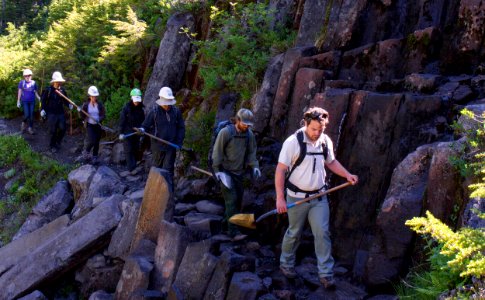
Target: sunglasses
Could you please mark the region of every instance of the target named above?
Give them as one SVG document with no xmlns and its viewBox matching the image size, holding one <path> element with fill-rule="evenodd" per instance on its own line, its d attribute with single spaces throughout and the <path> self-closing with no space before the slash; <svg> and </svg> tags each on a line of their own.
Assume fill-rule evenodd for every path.
<svg viewBox="0 0 485 300">
<path fill-rule="evenodd" d="M 304 118 L 307 122 L 308 123 L 312 121 L 310 120 L 315 120 L 320 122 L 321 121 L 326 120 L 328 117 L 328 113 L 325 112 L 321 113 L 317 111 L 313 111 L 313 112 L 305 114 Z"/>
<path fill-rule="evenodd" d="M 24 77 L 32 77 L 32 75 L 24 75 Z"/>
</svg>

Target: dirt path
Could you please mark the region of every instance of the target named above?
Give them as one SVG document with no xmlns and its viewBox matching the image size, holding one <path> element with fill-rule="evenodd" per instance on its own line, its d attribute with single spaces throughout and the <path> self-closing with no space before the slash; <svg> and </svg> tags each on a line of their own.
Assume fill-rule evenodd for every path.
<svg viewBox="0 0 485 300">
<path fill-rule="evenodd" d="M 0 119 L 0 135 L 18 134 L 22 136 L 29 144 L 34 151 L 57 160 L 62 163 L 73 164 L 82 151 L 84 136 L 80 128 L 73 128 L 73 134 L 70 135 L 69 124 L 67 132 L 62 142 L 60 150 L 56 154 L 51 153 L 49 145 L 50 138 L 50 134 L 48 130 L 47 122 L 40 120 L 35 120 L 33 128 L 34 130 L 34 136 L 26 132 L 21 133 L 20 126 L 23 118 L 20 117 L 12 119 Z"/>
</svg>

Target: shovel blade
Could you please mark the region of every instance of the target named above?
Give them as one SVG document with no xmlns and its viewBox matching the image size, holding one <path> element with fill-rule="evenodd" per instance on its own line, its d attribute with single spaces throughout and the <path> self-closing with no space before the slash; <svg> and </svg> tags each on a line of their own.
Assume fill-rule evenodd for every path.
<svg viewBox="0 0 485 300">
<path fill-rule="evenodd" d="M 252 229 L 256 229 L 256 225 L 254 217 L 254 214 L 236 214 L 229 218 L 229 222 L 236 225 L 247 228 Z"/>
</svg>

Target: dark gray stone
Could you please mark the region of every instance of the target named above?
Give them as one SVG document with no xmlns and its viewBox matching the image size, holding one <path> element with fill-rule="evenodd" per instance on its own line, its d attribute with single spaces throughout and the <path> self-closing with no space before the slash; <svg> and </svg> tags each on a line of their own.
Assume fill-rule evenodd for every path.
<svg viewBox="0 0 485 300">
<path fill-rule="evenodd" d="M 150 108 L 160 96 L 158 96 L 160 89 L 164 86 L 169 86 L 175 94 L 180 88 L 186 68 L 190 54 L 191 48 L 191 44 L 190 37 L 184 34 L 180 34 L 180 27 L 188 28 L 189 32 L 193 32 L 195 20 L 191 14 L 187 13 L 177 13 L 168 20 L 163 38 L 162 38 L 154 67 L 144 95 L 144 102 L 146 107 Z"/>
<path fill-rule="evenodd" d="M 113 234 L 108 249 L 108 255 L 112 257 L 119 258 L 123 260 L 129 253 L 135 230 L 139 211 L 140 207 L 140 203 L 135 201 L 126 199 L 122 201 L 120 205 L 123 216 L 121 220 Z"/>
<path fill-rule="evenodd" d="M 210 251 L 214 246 L 212 241 L 208 240 L 189 244 L 181 262 L 175 280 L 173 284 L 174 288 L 178 290 L 184 299 L 200 299 L 204 295 L 213 273 L 218 260 L 215 256 L 210 253 Z"/>
<path fill-rule="evenodd" d="M 226 299 L 237 300 L 253 300 L 257 299 L 257 296 L 263 293 L 263 287 L 261 279 L 255 274 L 250 272 L 237 272 L 233 274 L 233 275 L 227 295 Z"/>
<path fill-rule="evenodd" d="M 60 181 L 37 203 L 19 230 L 11 240 L 15 240 L 22 236 L 35 230 L 52 221 L 66 213 L 69 207 L 72 203 L 73 197 L 69 189 L 68 182 L 66 181 Z"/>
</svg>

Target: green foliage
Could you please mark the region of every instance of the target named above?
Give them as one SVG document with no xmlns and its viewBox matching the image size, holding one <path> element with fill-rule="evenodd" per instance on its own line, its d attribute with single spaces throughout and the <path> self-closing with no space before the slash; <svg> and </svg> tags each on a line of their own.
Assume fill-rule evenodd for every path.
<svg viewBox="0 0 485 300">
<path fill-rule="evenodd" d="M 5 198 L 0 200 L 0 239 L 4 242 L 8 242 L 24 221 L 37 201 L 59 180 L 66 177 L 69 170 L 67 166 L 61 165 L 56 162 L 37 153 L 32 151 L 23 138 L 19 136 L 0 136 L 0 168 L 10 170 L 4 173 L 4 174 L 14 170 L 13 178 L 10 180 L 15 180 L 8 192 L 10 193 Z M 16 218 L 10 218 L 11 215 L 16 215 Z"/>
<path fill-rule="evenodd" d="M 185 143 L 188 147 L 193 149 L 200 157 L 200 164 L 203 168 L 207 167 L 207 163 L 208 153 L 212 136 L 212 132 L 215 120 L 215 112 L 211 112 L 206 114 L 198 110 L 190 120 L 190 126 L 187 126 L 187 130 L 184 144 Z"/>
<path fill-rule="evenodd" d="M 283 28 L 271 28 L 272 18 L 272 13 L 265 4 L 250 4 L 230 3 L 232 6 L 231 13 L 212 7 L 211 19 L 214 36 L 204 41 L 194 42 L 199 48 L 198 53 L 200 68 L 200 74 L 204 82 L 202 95 L 207 96 L 213 91 L 219 89 L 221 85 L 225 85 L 231 90 L 240 93 L 243 100 L 250 99 L 258 87 L 259 83 L 263 77 L 266 66 L 270 56 L 289 47 L 294 38 L 294 34 Z"/>
<path fill-rule="evenodd" d="M 426 264 L 417 266 L 411 270 L 406 278 L 397 288 L 399 299 L 430 299 L 428 300 L 436 299 L 438 295 L 452 288 L 465 284 L 466 280 L 460 277 L 458 273 L 454 271 L 447 265 L 448 257 L 441 253 L 442 246 L 437 244 L 431 239 L 426 236 L 424 236 L 426 244 L 425 251 L 426 249 L 428 258 Z"/>
<path fill-rule="evenodd" d="M 420 234 L 428 234 L 442 246 L 440 253 L 447 257 L 446 264 L 452 272 L 458 273 L 461 277 L 474 276 L 480 277 L 484 274 L 485 268 L 485 231 L 477 229 L 463 228 L 454 233 L 449 227 L 433 216 L 430 212 L 426 212 L 426 218 L 422 217 L 409 220 L 406 223 L 412 230 Z"/>
<path fill-rule="evenodd" d="M 17 100 L 17 89 L 18 83 L 21 79 L 22 71 L 25 68 L 33 66 L 29 60 L 29 46 L 33 38 L 27 31 L 25 25 L 17 28 L 12 24 L 10 22 L 7 27 L 7 34 L 0 36 L 0 97 L 3 101 L 0 101 L 0 109 L 1 115 L 9 117 L 14 116 L 20 112 L 15 105 Z"/>
<path fill-rule="evenodd" d="M 153 1 L 147 2 L 139 1 L 141 8 L 131 8 L 135 1 L 121 0 L 71 0 L 67 1 L 53 0 L 46 10 L 50 13 L 46 19 L 47 30 L 35 34 L 28 33 L 25 26 L 17 29 L 13 26 L 9 26 L 9 34 L 1 37 L 0 54 L 0 95 L 5 101 L 0 102 L 0 116 L 12 116 L 19 112 L 15 106 L 17 94 L 17 84 L 21 77 L 22 68 L 28 67 L 32 69 L 39 86 L 44 88 L 49 84 L 52 71 L 61 71 L 66 81 L 65 86 L 70 98 L 78 104 L 86 100 L 86 90 L 91 85 L 96 85 L 100 91 L 100 100 L 104 102 L 109 112 L 108 121 L 118 120 L 118 114 L 114 110 L 121 107 L 121 103 L 129 100 L 129 93 L 120 94 L 138 84 L 145 75 L 140 71 L 143 67 L 142 60 L 154 42 L 154 36 L 147 28 L 146 23 L 139 18 L 135 12 L 140 11 L 145 14 L 159 15 L 160 5 Z"/>
</svg>

